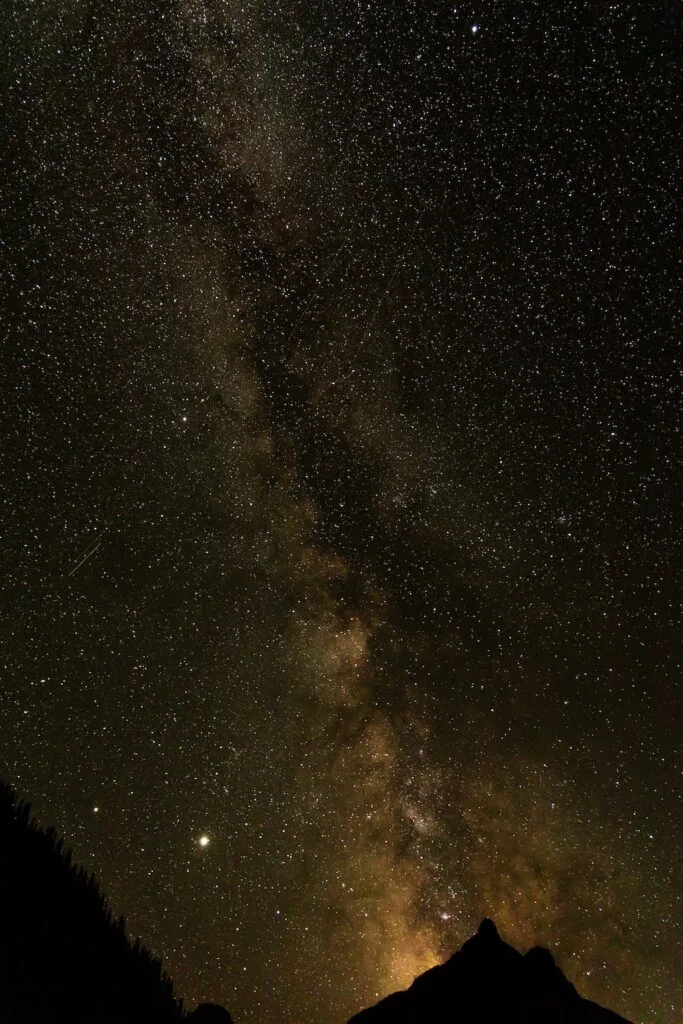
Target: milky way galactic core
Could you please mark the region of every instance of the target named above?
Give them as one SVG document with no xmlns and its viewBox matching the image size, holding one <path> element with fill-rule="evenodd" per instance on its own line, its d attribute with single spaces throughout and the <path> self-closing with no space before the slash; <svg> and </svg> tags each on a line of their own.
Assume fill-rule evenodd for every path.
<svg viewBox="0 0 683 1024">
<path fill-rule="evenodd" d="M 681 1019 L 680 939 L 680 755 L 674 614 L 674 163 L 677 150 L 673 6 L 545 4 L 458 6 L 413 1 L 90 3 L 10 5 L 4 12 L 3 147 L 2 601 L 1 772 L 59 830 L 129 924 L 164 961 L 186 1003 L 221 1001 L 241 1024 L 339 1023 L 453 952 L 487 914 L 514 946 L 548 945 L 579 991 L 637 1021 L 671 1024 Z"/>
</svg>

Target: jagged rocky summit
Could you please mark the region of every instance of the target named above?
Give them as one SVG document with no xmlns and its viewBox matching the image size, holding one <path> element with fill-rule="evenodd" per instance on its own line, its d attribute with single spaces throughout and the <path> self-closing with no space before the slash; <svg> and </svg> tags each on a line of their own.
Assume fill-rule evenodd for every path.
<svg viewBox="0 0 683 1024">
<path fill-rule="evenodd" d="M 484 918 L 477 932 L 449 960 L 419 976 L 407 990 L 390 995 L 375 1005 L 354 1016 L 347 1024 L 630 1024 L 626 1019 L 580 996 L 575 988 L 566 978 L 547 949 L 535 947 L 524 956 L 501 939 L 494 923 Z"/>
<path fill-rule="evenodd" d="M 229 1012 L 216 1004 L 203 1004 L 187 1014 L 160 962 L 139 941 L 129 942 L 123 918 L 115 919 L 93 876 L 76 866 L 54 829 L 41 829 L 31 817 L 29 805 L 17 802 L 13 789 L 0 781 L 0 1024 L 202 1024 L 233 1024 Z M 580 997 L 546 950 L 536 946 L 524 956 L 502 941 L 493 922 L 485 918 L 478 930 L 451 959 L 419 976 L 407 991 L 396 993 L 352 1018 L 349 1024 L 630 1024 L 624 1018 Z"/>
</svg>

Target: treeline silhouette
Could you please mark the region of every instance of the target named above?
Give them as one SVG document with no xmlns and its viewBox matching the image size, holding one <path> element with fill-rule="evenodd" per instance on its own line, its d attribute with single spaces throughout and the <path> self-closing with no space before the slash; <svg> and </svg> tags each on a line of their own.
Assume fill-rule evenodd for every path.
<svg viewBox="0 0 683 1024">
<path fill-rule="evenodd" d="M 72 855 L 52 828 L 42 829 L 31 817 L 30 804 L 18 802 L 14 790 L 0 781 L 0 1023 L 5 1024 L 133 1024 L 168 1024 L 183 1017 L 182 1000 L 175 998 L 172 982 L 160 963 L 138 939 L 131 943 L 127 936 L 123 916 L 116 918 L 92 875 L 72 862 Z"/>
<path fill-rule="evenodd" d="M 216 1004 L 203 1004 L 187 1014 L 159 960 L 138 940 L 128 940 L 123 916 L 116 918 L 92 875 L 73 863 L 71 854 L 53 828 L 43 829 L 31 817 L 30 804 L 18 801 L 12 788 L 0 781 L 0 1024 L 223 1024 L 233 1024 L 229 1012 Z M 477 932 L 449 960 L 423 973 L 406 991 L 394 993 L 352 1018 L 347 1024 L 438 1024 L 456 1020 L 464 1024 L 631 1024 L 624 1018 L 581 997 L 556 964 L 550 952 L 537 946 L 524 955 L 502 941 L 493 922 L 484 918 Z"/>
</svg>

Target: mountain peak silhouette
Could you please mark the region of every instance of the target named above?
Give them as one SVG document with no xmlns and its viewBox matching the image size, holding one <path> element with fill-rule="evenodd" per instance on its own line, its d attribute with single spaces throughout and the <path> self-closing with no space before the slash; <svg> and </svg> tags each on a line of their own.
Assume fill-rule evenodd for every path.
<svg viewBox="0 0 683 1024">
<path fill-rule="evenodd" d="M 630 1024 L 624 1018 L 581 997 L 557 965 L 549 950 L 536 945 L 525 956 L 502 940 L 493 921 L 485 917 L 477 930 L 450 959 L 419 976 L 406 991 L 394 993 L 353 1017 L 348 1024 Z"/>
<path fill-rule="evenodd" d="M 7 1024 L 92 1024 L 180 1024 L 233 1024 L 225 1008 L 206 1002 L 187 1014 L 160 962 L 138 941 L 129 942 L 123 918 L 115 919 L 93 876 L 75 864 L 53 829 L 42 829 L 31 819 L 29 804 L 17 803 L 13 789 L 0 781 L 0 879 L 4 891 L 0 915 L 3 955 L 0 959 L 0 1019 Z M 406 991 L 395 993 L 353 1017 L 349 1024 L 630 1024 L 624 1018 L 581 997 L 565 976 L 548 950 L 537 945 L 523 955 L 502 939 L 492 919 L 484 918 L 478 929 L 450 959 L 420 975 Z"/>
<path fill-rule="evenodd" d="M 489 918 L 487 917 L 482 920 L 476 933 L 480 938 L 491 941 L 500 939 L 498 931 L 494 922 Z"/>
</svg>

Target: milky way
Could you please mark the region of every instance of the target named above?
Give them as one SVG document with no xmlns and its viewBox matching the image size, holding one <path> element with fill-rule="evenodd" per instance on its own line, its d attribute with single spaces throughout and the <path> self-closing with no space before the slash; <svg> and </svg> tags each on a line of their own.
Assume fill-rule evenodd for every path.
<svg viewBox="0 0 683 1024">
<path fill-rule="evenodd" d="M 222 1001 L 239 1022 L 340 1022 L 453 951 L 487 914 L 515 945 L 548 944 L 580 990 L 640 1023 L 680 1020 L 682 984 L 674 966 L 680 919 L 680 754 L 674 609 L 674 315 L 675 16 L 620 4 L 450 7 L 425 2 L 99 4 L 15 4 L 1 16 L 10 59 L 4 68 L 2 453 L 2 772 L 63 835 L 130 925 L 164 960 L 186 1002 Z"/>
</svg>

